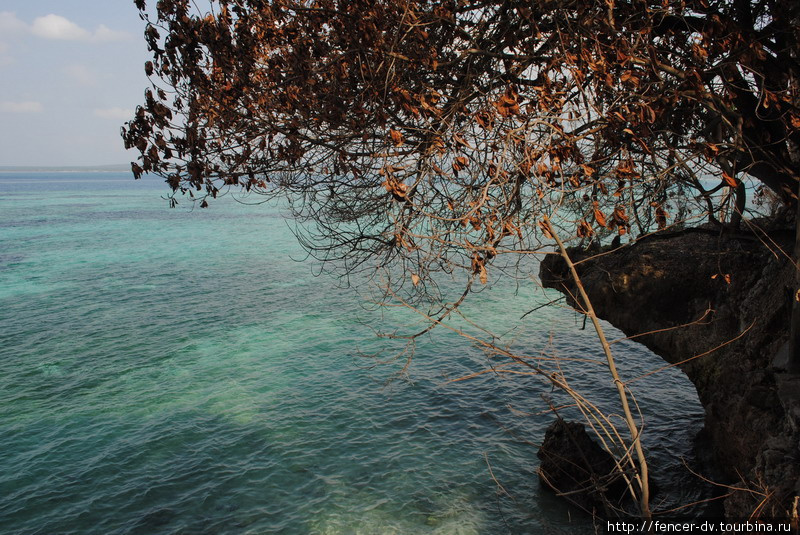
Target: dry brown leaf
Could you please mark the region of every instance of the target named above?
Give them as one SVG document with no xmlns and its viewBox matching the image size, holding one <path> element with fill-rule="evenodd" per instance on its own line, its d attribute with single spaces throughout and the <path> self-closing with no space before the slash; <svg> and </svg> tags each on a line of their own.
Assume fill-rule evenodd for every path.
<svg viewBox="0 0 800 535">
<path fill-rule="evenodd" d="M 453 137 L 453 140 L 457 143 L 462 145 L 470 149 L 474 148 L 466 141 L 462 135 L 458 133 L 454 133 L 452 137 Z"/>
<path fill-rule="evenodd" d="M 550 228 L 548 224 L 547 224 L 543 221 L 539 221 L 538 224 L 542 231 L 545 237 L 550 238 L 548 239 L 553 239 L 553 235 Z"/>
<path fill-rule="evenodd" d="M 629 219 L 624 210 L 623 206 L 617 205 L 615 208 L 613 215 L 614 221 L 619 225 L 624 225 L 628 223 Z"/>
<path fill-rule="evenodd" d="M 594 215 L 595 219 L 598 224 L 604 227 L 608 227 L 606 219 L 604 215 L 599 209 L 596 203 L 595 202 Z"/>
<path fill-rule="evenodd" d="M 655 217 L 659 230 L 664 229 L 666 226 L 669 215 L 661 206 L 657 206 L 655 214 Z"/>
<path fill-rule="evenodd" d="M 390 129 L 390 137 L 394 145 L 398 147 L 403 145 L 404 141 L 404 138 L 401 132 L 398 131 L 393 129 Z"/>
<path fill-rule="evenodd" d="M 723 178 L 723 182 L 728 186 L 732 188 L 734 188 L 738 187 L 739 183 L 735 178 L 724 171 L 723 172 L 722 176 Z"/>
<path fill-rule="evenodd" d="M 452 165 L 454 171 L 457 172 L 467 167 L 469 162 L 467 158 L 463 156 L 458 156 L 460 157 L 456 157 Z"/>
</svg>

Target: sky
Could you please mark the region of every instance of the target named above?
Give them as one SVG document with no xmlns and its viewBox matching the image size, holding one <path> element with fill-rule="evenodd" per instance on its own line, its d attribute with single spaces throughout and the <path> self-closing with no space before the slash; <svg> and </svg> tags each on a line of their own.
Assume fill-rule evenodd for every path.
<svg viewBox="0 0 800 535">
<path fill-rule="evenodd" d="M 0 0 L 0 166 L 70 166 L 124 164 L 135 158 L 134 151 L 125 151 L 119 132 L 123 123 L 132 116 L 136 105 L 142 102 L 147 82 L 143 66 L 149 57 L 143 37 L 144 25 L 132 0 Z"/>
</svg>

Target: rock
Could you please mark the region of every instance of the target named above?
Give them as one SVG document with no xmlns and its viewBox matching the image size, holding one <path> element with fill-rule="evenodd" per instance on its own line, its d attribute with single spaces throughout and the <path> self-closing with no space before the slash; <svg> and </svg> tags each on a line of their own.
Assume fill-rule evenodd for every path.
<svg viewBox="0 0 800 535">
<path fill-rule="evenodd" d="M 793 220 L 782 223 L 762 220 L 749 223 L 766 230 L 752 233 L 724 231 L 718 227 L 708 226 L 649 237 L 594 258 L 579 250 L 570 251 L 573 261 L 584 260 L 576 267 L 597 314 L 630 336 L 641 335 L 636 338 L 668 362 L 679 366 L 694 384 L 705 410 L 705 431 L 717 465 L 725 474 L 727 483 L 746 490 L 736 491 L 726 499 L 725 510 L 730 519 L 749 517 L 757 505 L 763 517 L 786 518 L 798 484 L 798 416 L 800 412 L 800 394 L 791 399 L 784 375 L 773 367 L 775 356 L 788 338 L 794 280 L 794 267 L 781 250 L 792 252 L 794 235 Z M 541 263 L 540 276 L 544 285 L 576 296 L 574 284 L 560 255 L 550 255 Z M 777 442 L 792 444 L 790 449 L 769 447 Z"/>
<path fill-rule="evenodd" d="M 537 454 L 541 461 L 539 469 L 540 482 L 588 513 L 606 518 L 619 516 L 614 512 L 620 508 L 626 497 L 626 485 L 617 468 L 613 457 L 589 437 L 583 424 L 575 422 L 567 422 L 559 418 L 552 423 L 547 430 L 542 444 Z"/>
</svg>

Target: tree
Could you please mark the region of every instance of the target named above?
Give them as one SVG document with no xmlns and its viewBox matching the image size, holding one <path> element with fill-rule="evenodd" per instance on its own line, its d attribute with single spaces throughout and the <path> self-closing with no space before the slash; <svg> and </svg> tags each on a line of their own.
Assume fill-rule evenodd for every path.
<svg viewBox="0 0 800 535">
<path fill-rule="evenodd" d="M 151 16 L 142 0 L 135 1 L 147 23 L 145 35 L 154 59 L 144 66 L 153 83 L 144 104 L 122 131 L 126 146 L 141 152 L 132 172 L 163 175 L 173 191 L 201 197 L 202 205 L 228 187 L 239 187 L 264 193 L 291 192 L 298 215 L 317 223 L 321 231 L 306 243 L 324 259 L 339 258 L 350 270 L 372 257 L 403 262 L 420 276 L 432 269 L 466 266 L 482 278 L 497 250 L 526 250 L 538 243 L 540 216 L 556 205 L 571 204 L 570 232 L 586 238 L 607 227 L 624 235 L 634 224 L 639 234 L 667 225 L 670 205 L 684 218 L 696 195 L 712 220 L 724 214 L 735 222 L 745 205 L 745 176 L 789 203 L 796 201 L 800 138 L 798 99 L 798 5 L 785 1 L 544 2 L 377 2 L 214 0 L 204 14 L 191 9 L 188 0 L 161 0 Z"/>
<path fill-rule="evenodd" d="M 701 216 L 736 226 L 745 210 L 749 183 L 759 195 L 774 195 L 786 206 L 796 205 L 800 167 L 800 4 L 793 0 L 708 0 L 388 1 L 214 0 L 201 10 L 187 0 L 161 0 L 149 11 L 143 0 L 134 0 L 146 24 L 145 37 L 154 58 L 144 66 L 152 84 L 134 118 L 122 129 L 126 146 L 140 151 L 133 174 L 153 173 L 164 177 L 174 193 L 194 198 L 202 205 L 230 188 L 288 197 L 295 215 L 310 224 L 301 239 L 312 253 L 347 272 L 378 267 L 384 269 L 386 295 L 439 299 L 431 275 L 465 269 L 474 282 L 486 283 L 492 270 L 515 264 L 500 259 L 524 259 L 547 243 L 554 232 L 590 241 L 609 234 L 645 234 Z"/>
</svg>

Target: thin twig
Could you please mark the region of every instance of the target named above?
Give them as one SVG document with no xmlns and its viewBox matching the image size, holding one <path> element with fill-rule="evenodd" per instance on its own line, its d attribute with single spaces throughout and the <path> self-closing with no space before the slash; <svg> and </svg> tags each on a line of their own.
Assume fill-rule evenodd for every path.
<svg viewBox="0 0 800 535">
<path fill-rule="evenodd" d="M 636 477 L 641 493 L 639 497 L 639 504 L 643 518 L 650 519 L 652 515 L 649 506 L 649 492 L 648 467 L 641 443 L 640 431 L 637 427 L 633 419 L 624 385 L 619 376 L 611 350 L 595 312 L 575 267 L 570 258 L 563 243 L 551 224 L 548 216 L 543 216 L 544 221 L 553 238 L 556 242 L 582 298 L 586 313 L 591 319 L 607 359 L 608 367 L 618 392 L 625 420 L 628 427 L 639 464 L 639 470 Z"/>
<path fill-rule="evenodd" d="M 491 477 L 499 489 L 516 503 L 516 499 L 510 494 L 496 478 L 494 474 L 486 452 L 484 452 L 484 455 L 488 470 Z"/>
</svg>

